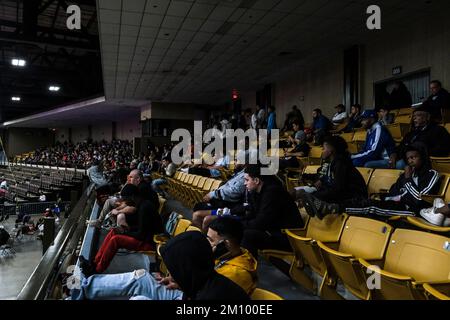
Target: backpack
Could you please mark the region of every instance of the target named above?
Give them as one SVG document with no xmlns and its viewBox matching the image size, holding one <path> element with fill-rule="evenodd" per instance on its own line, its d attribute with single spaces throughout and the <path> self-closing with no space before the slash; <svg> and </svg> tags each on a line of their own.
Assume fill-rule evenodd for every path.
<svg viewBox="0 0 450 320">
<path fill-rule="evenodd" d="M 6 244 L 7 244 L 8 241 L 10 237 L 10 235 L 4 228 L 0 228 L 0 246 L 2 246 Z"/>
<path fill-rule="evenodd" d="M 179 219 L 179 214 L 176 212 L 172 212 L 169 217 L 166 223 L 165 228 L 165 229 L 168 234 L 172 235 L 175 229 Z"/>
</svg>

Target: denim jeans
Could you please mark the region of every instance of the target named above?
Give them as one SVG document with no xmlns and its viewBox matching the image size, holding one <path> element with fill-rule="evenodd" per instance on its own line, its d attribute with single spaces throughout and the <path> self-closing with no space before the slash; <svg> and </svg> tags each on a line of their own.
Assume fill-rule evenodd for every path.
<svg viewBox="0 0 450 320">
<path fill-rule="evenodd" d="M 389 161 L 388 159 L 384 159 L 382 160 L 378 160 L 366 162 L 364 166 L 367 168 L 382 169 L 389 169 Z M 405 168 L 406 164 L 404 160 L 400 160 L 396 162 L 396 169 L 401 170 L 402 170 Z"/>
<path fill-rule="evenodd" d="M 111 299 L 121 297 L 131 298 L 132 297 L 142 296 L 152 300 L 182 300 L 183 292 L 179 290 L 168 290 L 165 286 L 160 284 L 145 270 L 141 269 L 132 272 L 116 274 L 107 274 L 93 275 L 88 278 L 81 278 L 81 289 L 73 289 L 71 293 L 71 300 L 96 299 Z"/>
</svg>

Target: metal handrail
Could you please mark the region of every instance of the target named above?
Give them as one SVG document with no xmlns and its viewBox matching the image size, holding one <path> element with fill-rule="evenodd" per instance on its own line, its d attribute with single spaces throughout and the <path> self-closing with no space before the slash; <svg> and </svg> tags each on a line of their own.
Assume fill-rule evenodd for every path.
<svg viewBox="0 0 450 320">
<path fill-rule="evenodd" d="M 54 241 L 54 244 L 48 248 L 37 266 L 17 297 L 17 300 L 40 300 L 45 299 L 49 287 L 54 277 L 55 270 L 68 245 L 74 241 L 73 237 L 75 234 L 78 238 L 84 234 L 80 230 L 84 228 L 86 207 L 92 204 L 94 195 L 91 188 L 87 188 L 83 193 L 80 199 L 77 203 L 71 214 L 64 224 Z"/>
</svg>

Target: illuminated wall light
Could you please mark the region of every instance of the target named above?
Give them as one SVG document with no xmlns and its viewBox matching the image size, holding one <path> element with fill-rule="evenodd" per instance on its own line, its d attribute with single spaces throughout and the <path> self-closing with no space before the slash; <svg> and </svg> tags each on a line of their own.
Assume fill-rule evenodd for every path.
<svg viewBox="0 0 450 320">
<path fill-rule="evenodd" d="M 12 99 L 10 100 L 17 102 L 21 101 L 21 98 L 16 96 L 14 96 L 10 98 Z"/>
</svg>

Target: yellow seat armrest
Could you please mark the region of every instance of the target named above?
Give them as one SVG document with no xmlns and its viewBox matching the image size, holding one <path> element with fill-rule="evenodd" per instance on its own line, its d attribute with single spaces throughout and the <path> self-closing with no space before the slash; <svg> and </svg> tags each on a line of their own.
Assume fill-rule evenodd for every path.
<svg viewBox="0 0 450 320">
<path fill-rule="evenodd" d="M 443 233 L 450 232 L 450 227 L 443 227 L 434 225 L 429 223 L 425 220 L 423 218 L 415 217 L 407 217 L 406 219 L 408 223 L 426 230 Z"/>
<path fill-rule="evenodd" d="M 374 271 L 377 272 L 379 271 L 379 274 L 388 278 L 391 278 L 396 280 L 405 281 L 414 281 L 414 279 L 408 276 L 392 273 L 388 271 L 380 269 L 378 265 L 375 270 L 371 267 L 375 266 L 364 259 L 360 258 L 359 257 L 359 262 L 366 268 Z"/>
<path fill-rule="evenodd" d="M 157 244 L 161 244 L 166 242 L 170 239 L 169 238 L 167 235 L 163 234 L 157 234 L 159 235 L 154 235 L 153 237 L 153 241 Z"/>
<path fill-rule="evenodd" d="M 346 258 L 350 259 L 353 258 L 353 255 L 341 252 L 340 252 L 329 247 L 322 242 L 321 241 L 317 241 L 318 246 L 323 250 L 328 253 L 332 255 L 338 256 L 342 258 Z"/>
</svg>

